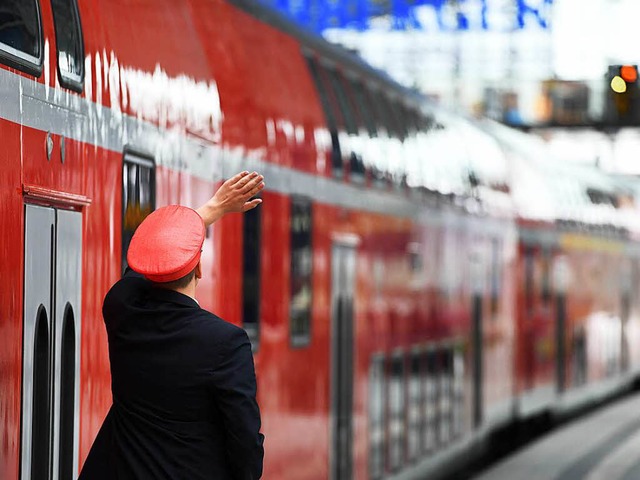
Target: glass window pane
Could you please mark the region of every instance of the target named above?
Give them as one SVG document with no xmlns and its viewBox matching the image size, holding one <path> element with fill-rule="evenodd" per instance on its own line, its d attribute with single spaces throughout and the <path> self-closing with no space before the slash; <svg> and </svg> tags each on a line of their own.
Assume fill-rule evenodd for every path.
<svg viewBox="0 0 640 480">
<path fill-rule="evenodd" d="M 290 314 L 291 336 L 293 345 L 308 344 L 310 336 L 312 295 L 312 265 L 313 257 L 311 235 L 312 220 L 311 211 L 311 203 L 309 199 L 302 197 L 293 197 L 291 209 L 291 295 Z"/>
<path fill-rule="evenodd" d="M 81 84 L 84 72 L 84 65 L 83 42 L 79 16 L 77 5 L 75 0 L 51 0 L 53 10 L 58 54 L 58 62 L 61 84 L 70 87 L 81 88 Z"/>
<path fill-rule="evenodd" d="M 255 208 L 243 214 L 243 308 L 242 312 L 243 320 L 243 326 L 249 337 L 255 351 L 259 337 L 261 270 L 261 208 Z"/>
<path fill-rule="evenodd" d="M 385 456 L 384 451 L 385 429 L 385 416 L 386 404 L 384 378 L 384 357 L 380 355 L 372 357 L 369 379 L 369 422 L 370 420 L 369 429 L 370 454 L 369 461 L 369 475 L 371 480 L 380 480 L 384 475 L 384 464 Z"/>
<path fill-rule="evenodd" d="M 391 369 L 389 382 L 388 386 L 389 390 L 389 422 L 388 426 L 389 438 L 388 450 L 389 468 L 391 472 L 396 472 L 403 466 L 405 453 L 404 449 L 405 445 L 405 421 L 404 417 L 405 401 L 404 362 L 403 354 L 400 352 L 394 355 L 391 362 Z"/>
<path fill-rule="evenodd" d="M 25 57 L 32 62 L 37 62 L 41 56 L 41 36 L 38 7 L 36 1 L 30 0 L 4 0 L 0 8 L 0 49 L 24 59 Z"/>
<path fill-rule="evenodd" d="M 344 119 L 347 132 L 350 134 L 356 134 L 357 130 L 353 114 L 349 103 L 347 99 L 346 94 L 338 73 L 334 70 L 328 70 L 328 76 L 335 96 L 338 102 L 340 110 Z"/>
<path fill-rule="evenodd" d="M 155 208 L 155 165 L 152 160 L 126 152 L 123 163 L 122 206 L 123 217 L 122 222 L 122 274 L 127 266 L 126 256 L 130 242 L 138 226 Z"/>
</svg>

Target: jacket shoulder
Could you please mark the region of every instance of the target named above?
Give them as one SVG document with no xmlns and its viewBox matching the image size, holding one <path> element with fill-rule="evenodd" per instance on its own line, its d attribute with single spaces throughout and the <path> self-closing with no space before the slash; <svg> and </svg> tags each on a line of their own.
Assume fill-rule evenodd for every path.
<svg viewBox="0 0 640 480">
<path fill-rule="evenodd" d="M 204 309 L 200 309 L 197 314 L 198 324 L 199 330 L 211 340 L 215 340 L 216 344 L 223 342 L 227 343 L 231 342 L 233 343 L 249 341 L 248 337 L 244 329 L 223 319 L 216 315 Z"/>
</svg>

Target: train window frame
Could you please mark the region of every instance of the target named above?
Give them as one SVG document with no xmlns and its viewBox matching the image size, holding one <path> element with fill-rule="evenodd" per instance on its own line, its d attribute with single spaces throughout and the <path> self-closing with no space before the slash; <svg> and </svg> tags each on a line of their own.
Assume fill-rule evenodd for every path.
<svg viewBox="0 0 640 480">
<path fill-rule="evenodd" d="M 121 174 L 121 251 L 122 255 L 121 260 L 121 274 L 124 275 L 127 267 L 126 256 L 131 239 L 135 230 L 146 216 L 156 209 L 156 164 L 153 156 L 137 150 L 131 147 L 126 147 L 123 152 Z M 131 190 L 129 180 L 129 173 L 124 169 L 131 166 L 138 166 L 138 172 L 133 187 L 134 192 L 139 198 L 140 194 L 139 169 L 144 168 L 149 169 L 149 198 L 150 208 L 149 212 L 140 219 L 136 219 L 135 226 L 129 235 L 126 219 L 128 201 Z"/>
<path fill-rule="evenodd" d="M 40 3 L 38 0 L 32 0 L 35 7 L 35 14 L 37 25 L 37 36 L 36 40 L 39 56 L 34 56 L 0 41 L 0 63 L 23 72 L 34 76 L 38 79 L 41 75 L 43 70 L 44 50 L 42 21 Z"/>
<path fill-rule="evenodd" d="M 242 215 L 242 290 L 241 306 L 242 326 L 248 335 L 254 354 L 258 350 L 260 343 L 260 329 L 262 270 L 262 258 L 261 243 L 263 232 L 263 225 L 262 208 L 253 208 Z M 252 245 L 247 242 L 247 238 L 253 239 Z"/>
<path fill-rule="evenodd" d="M 311 342 L 313 308 L 313 201 L 309 197 L 298 195 L 292 195 L 290 199 L 291 208 L 290 213 L 290 295 L 289 312 L 290 320 L 289 325 L 291 346 L 296 348 L 307 347 Z M 295 306 L 294 285 L 301 277 L 308 286 L 309 296 L 306 308 L 299 308 Z M 296 232 L 294 228 L 294 208 L 305 209 L 308 220 L 308 232 Z M 309 248 L 308 272 L 293 276 L 299 268 L 295 267 L 297 258 L 305 252 L 302 252 Z M 295 322 L 304 328 L 294 330 L 294 315 L 301 315 L 302 322 Z M 293 245 L 301 241 L 302 245 Z M 294 253 L 294 246 L 298 251 Z"/>
<path fill-rule="evenodd" d="M 387 401 L 386 368 L 386 359 L 383 352 L 372 354 L 370 361 L 369 370 L 369 391 L 368 422 L 369 472 L 371 480 L 379 480 L 383 478 L 385 474 L 386 444 Z"/>
<path fill-rule="evenodd" d="M 85 68 L 84 63 L 85 51 L 82 24 L 77 0 L 50 0 L 53 16 L 56 41 L 56 61 L 58 77 L 60 84 L 64 87 L 80 93 L 84 90 L 84 86 Z M 69 1 L 73 17 L 73 27 L 78 36 L 79 46 L 79 57 L 78 62 L 81 72 L 79 75 L 62 68 L 60 60 L 61 52 L 59 45 L 59 20 L 60 16 L 56 13 L 57 9 L 55 3 L 61 1 Z M 69 24 L 60 25 L 65 28 L 69 28 Z"/>
</svg>

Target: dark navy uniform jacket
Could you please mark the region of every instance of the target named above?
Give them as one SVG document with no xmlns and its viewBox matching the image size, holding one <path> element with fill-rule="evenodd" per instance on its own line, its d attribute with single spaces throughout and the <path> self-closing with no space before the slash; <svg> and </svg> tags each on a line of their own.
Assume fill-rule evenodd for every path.
<svg viewBox="0 0 640 480">
<path fill-rule="evenodd" d="M 261 477 L 263 460 L 263 436 L 259 433 L 261 424 L 259 408 L 256 402 L 256 382 L 250 342 L 243 330 L 200 308 L 192 298 L 177 292 L 153 287 L 151 283 L 129 270 L 126 275 L 111 288 L 104 300 L 103 313 L 108 335 L 112 382 L 113 404 L 97 436 L 78 480 L 180 479 L 189 480 L 253 480 Z"/>
</svg>

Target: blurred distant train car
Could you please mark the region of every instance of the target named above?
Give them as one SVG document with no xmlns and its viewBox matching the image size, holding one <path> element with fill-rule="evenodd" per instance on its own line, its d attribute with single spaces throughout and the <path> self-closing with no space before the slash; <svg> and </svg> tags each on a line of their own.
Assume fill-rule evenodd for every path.
<svg viewBox="0 0 640 480">
<path fill-rule="evenodd" d="M 111 402 L 107 339 L 101 317 L 102 298 L 123 272 L 128 243 L 136 227 L 153 208 L 172 203 L 196 206 L 208 199 L 220 182 L 240 169 L 257 169 L 267 177 L 263 205 L 244 216 L 225 218 L 206 233 L 199 304 L 247 330 L 253 342 L 266 441 L 265 478 L 281 480 L 406 478 L 449 471 L 496 429 L 525 416 L 587 402 L 627 385 L 640 362 L 638 285 L 637 230 L 626 218 L 617 184 L 589 170 L 579 175 L 542 161 L 546 153 L 497 125 L 475 123 L 436 109 L 345 51 L 305 34 L 252 2 L 212 0 L 13 0 L 0 7 L 0 219 L 3 234 L 0 255 L 4 285 L 0 293 L 0 479 L 70 479 L 76 476 Z M 561 213 L 558 206 L 565 198 L 573 201 Z"/>
</svg>

